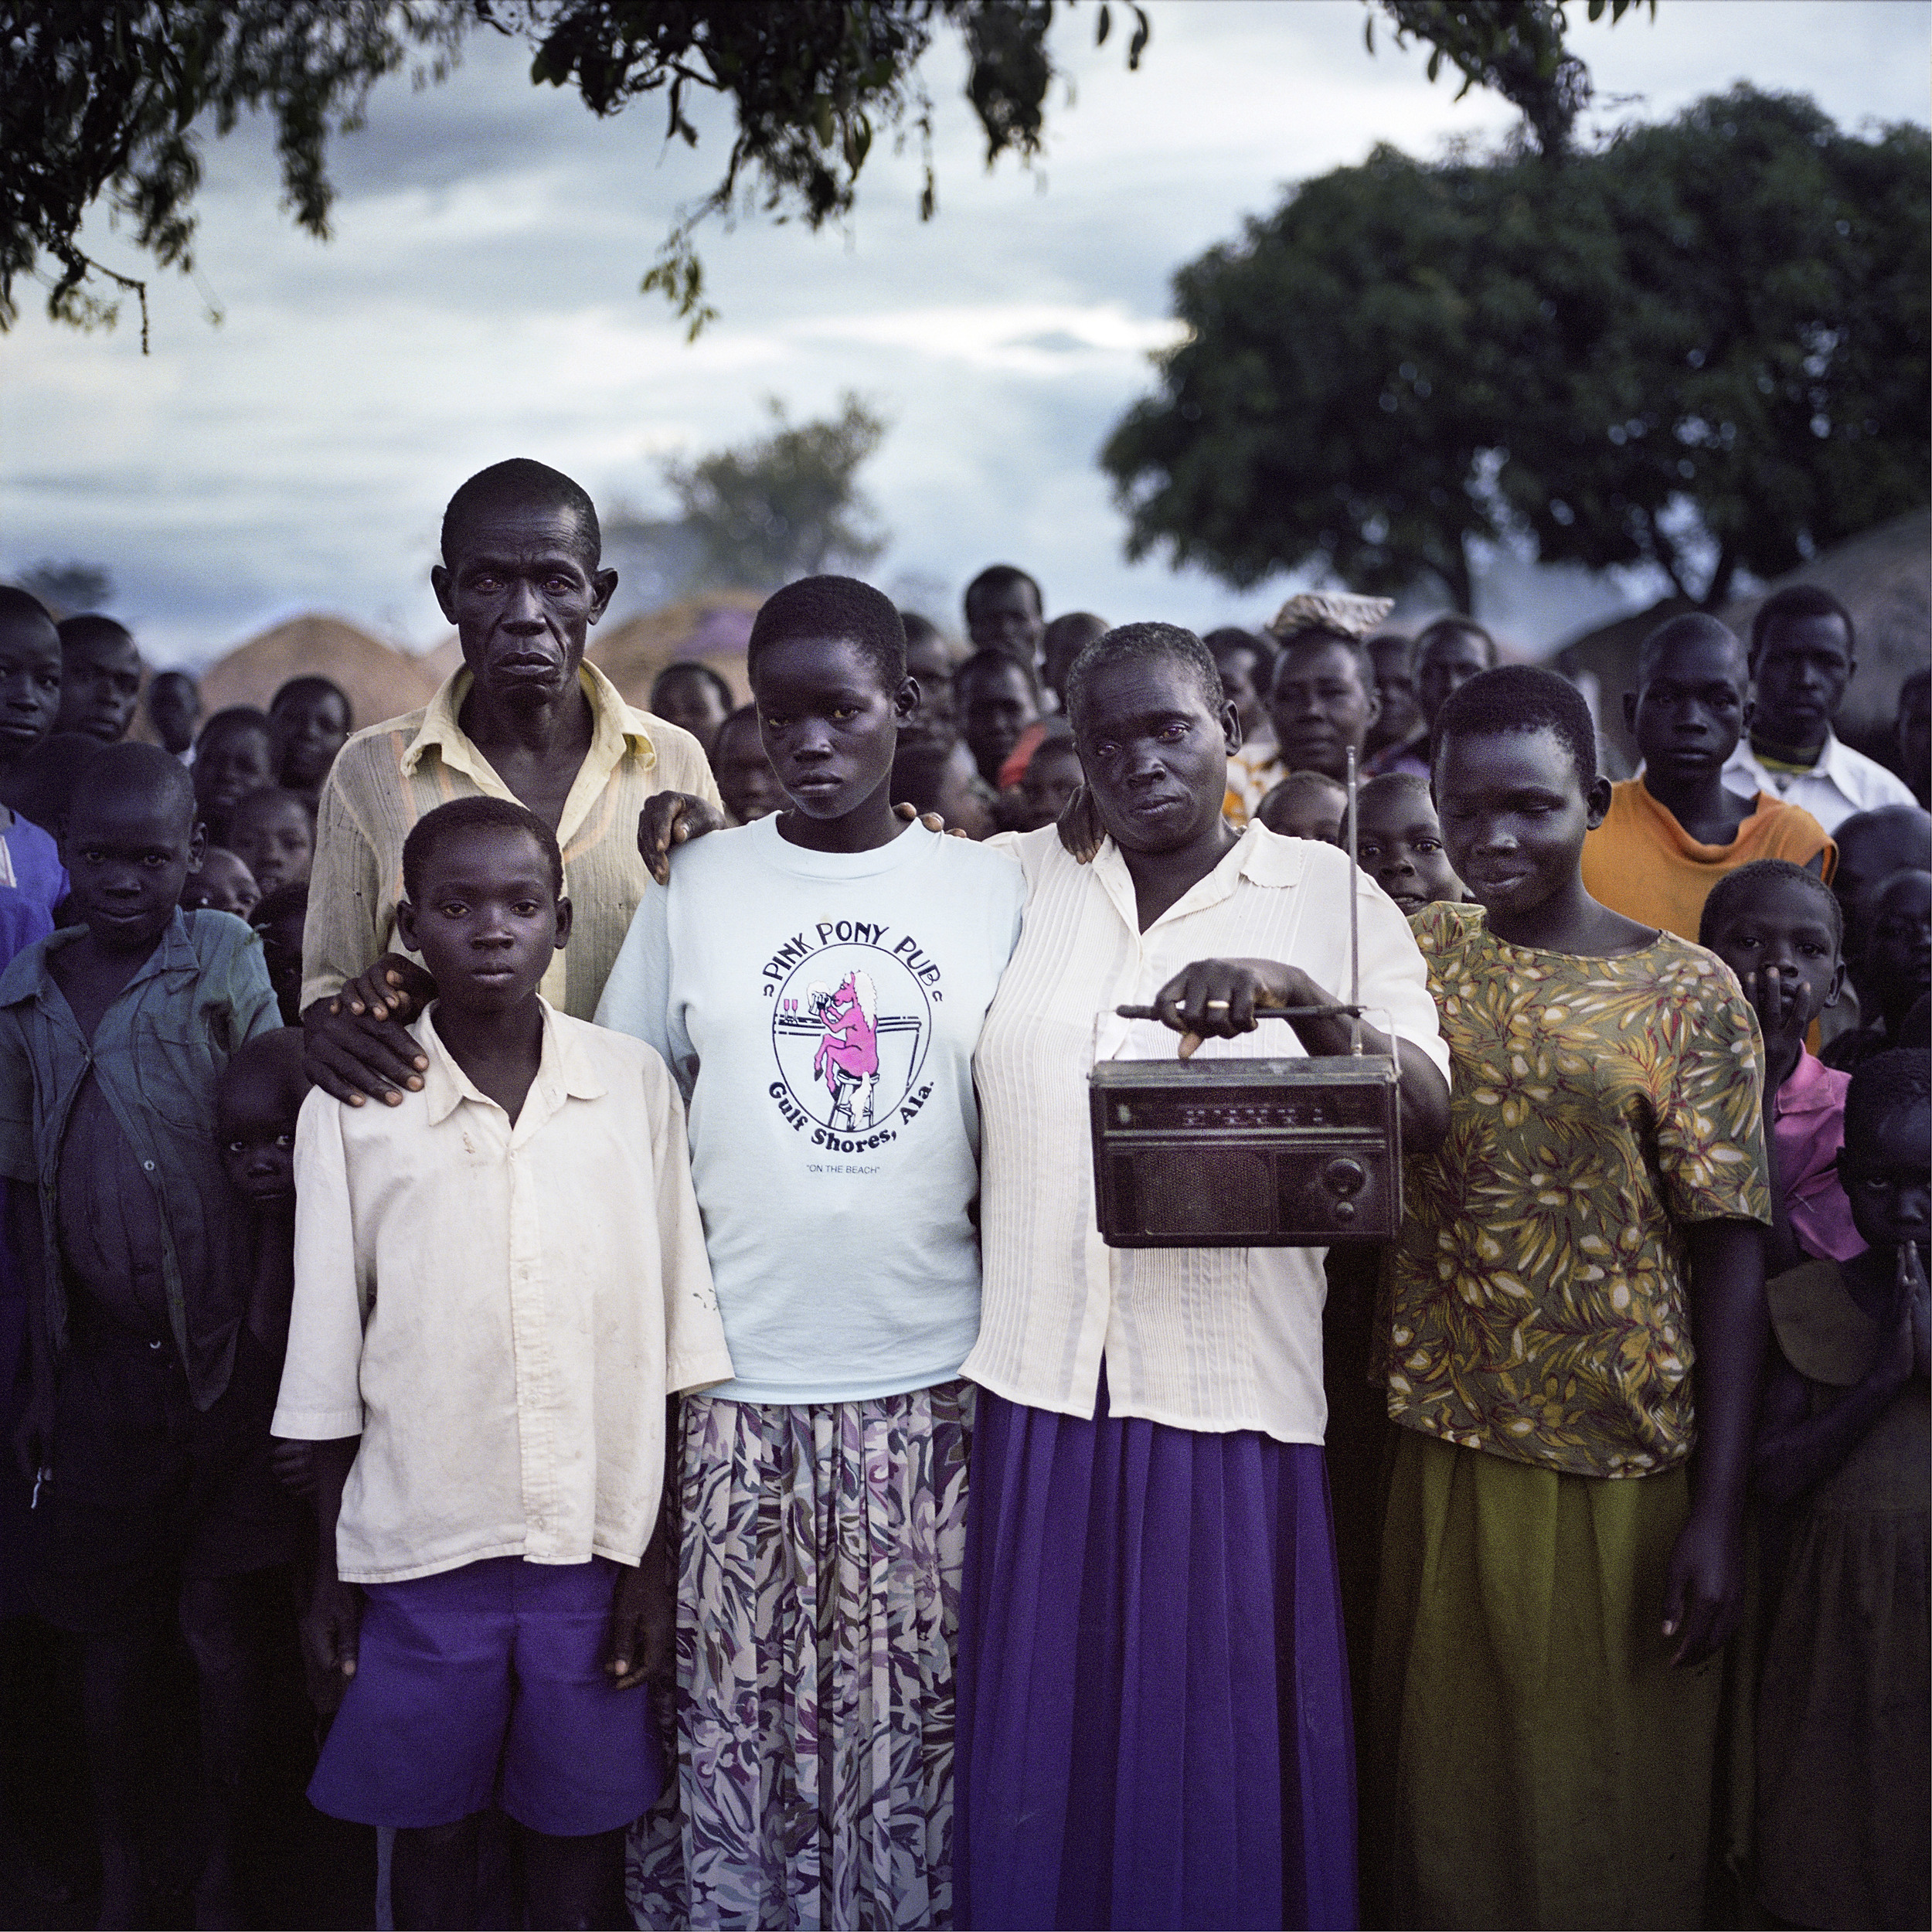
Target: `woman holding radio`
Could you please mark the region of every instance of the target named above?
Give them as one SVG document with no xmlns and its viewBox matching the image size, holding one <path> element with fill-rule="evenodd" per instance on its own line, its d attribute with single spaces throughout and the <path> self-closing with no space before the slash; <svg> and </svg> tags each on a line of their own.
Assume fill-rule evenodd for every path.
<svg viewBox="0 0 1932 1932">
<path fill-rule="evenodd" d="M 1362 947 L 1361 1004 L 1393 1021 L 1406 1145 L 1433 1147 L 1447 1122 L 1447 1062 L 1421 958 L 1401 913 L 1339 850 L 1223 822 L 1226 760 L 1240 735 L 1212 656 L 1189 631 L 1151 623 L 1117 628 L 1088 645 L 1069 673 L 1067 705 L 1101 839 L 1083 863 L 1050 828 L 1008 841 L 1028 879 L 1024 930 L 985 1019 L 974 1064 L 983 1116 L 983 1285 L 980 1335 L 963 1372 L 979 1385 L 961 1613 L 956 1867 L 958 1922 L 966 1927 L 1351 1925 L 1355 1912 L 1354 1784 L 1348 1686 L 1323 1453 L 1322 1250 L 1307 1248 L 1110 1250 L 1097 1232 L 1088 1138 L 1087 1074 L 1096 1056 L 1164 1057 L 1179 1032 L 1182 1053 L 1258 1056 L 1349 1051 L 1349 1022 L 1315 1016 L 1257 1031 L 1257 1009 L 1331 1003 L 1349 979 L 1347 893 L 1355 893 Z M 1124 1004 L 1152 1005 L 1158 1022 L 1117 1018 Z"/>
</svg>

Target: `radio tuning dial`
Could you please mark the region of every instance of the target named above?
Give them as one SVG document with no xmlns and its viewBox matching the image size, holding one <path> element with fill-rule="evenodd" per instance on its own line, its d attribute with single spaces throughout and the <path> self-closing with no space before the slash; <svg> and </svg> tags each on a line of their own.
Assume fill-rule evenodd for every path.
<svg viewBox="0 0 1932 1932">
<path fill-rule="evenodd" d="M 1361 1192 L 1367 1185 L 1368 1175 L 1360 1162 L 1350 1156 L 1339 1155 L 1328 1162 L 1322 1172 L 1323 1182 L 1332 1194 L 1345 1199 Z"/>
</svg>

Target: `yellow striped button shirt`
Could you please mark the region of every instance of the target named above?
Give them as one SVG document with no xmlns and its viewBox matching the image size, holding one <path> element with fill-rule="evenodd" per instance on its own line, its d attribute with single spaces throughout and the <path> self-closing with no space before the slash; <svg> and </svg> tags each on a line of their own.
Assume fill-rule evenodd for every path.
<svg viewBox="0 0 1932 1932">
<path fill-rule="evenodd" d="M 420 709 L 357 732 L 340 753 L 321 793 L 304 943 L 302 1008 L 332 995 L 386 951 L 401 950 L 394 930 L 396 906 L 402 894 L 401 852 L 408 832 L 425 812 L 457 798 L 482 794 L 510 800 L 514 796 L 457 721 L 472 681 L 468 668 L 459 668 Z M 651 794 L 670 789 L 719 802 L 715 781 L 698 741 L 682 729 L 629 706 L 606 676 L 587 662 L 579 673 L 594 713 L 593 740 L 565 803 L 557 830 L 576 920 L 567 950 L 557 954 L 539 989 L 553 1005 L 579 1019 L 590 1019 L 649 877 L 636 847 L 639 813 Z"/>
</svg>

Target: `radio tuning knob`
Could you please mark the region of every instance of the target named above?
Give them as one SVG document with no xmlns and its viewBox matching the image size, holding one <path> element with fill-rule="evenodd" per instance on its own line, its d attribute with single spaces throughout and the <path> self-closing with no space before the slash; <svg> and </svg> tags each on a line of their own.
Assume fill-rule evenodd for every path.
<svg viewBox="0 0 1932 1932">
<path fill-rule="evenodd" d="M 1368 1176 L 1359 1161 L 1342 1155 L 1330 1160 L 1321 1172 L 1324 1182 L 1331 1193 L 1345 1199 L 1360 1192 L 1367 1185 Z"/>
<path fill-rule="evenodd" d="M 1337 1220 L 1345 1223 L 1355 1218 L 1356 1209 L 1354 1201 L 1345 1198 L 1336 1201 L 1332 1211 Z"/>
</svg>

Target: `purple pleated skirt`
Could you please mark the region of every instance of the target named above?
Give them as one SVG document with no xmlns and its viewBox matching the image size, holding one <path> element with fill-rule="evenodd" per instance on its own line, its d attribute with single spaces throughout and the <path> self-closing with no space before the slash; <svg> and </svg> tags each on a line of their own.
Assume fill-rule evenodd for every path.
<svg viewBox="0 0 1932 1932">
<path fill-rule="evenodd" d="M 1322 1449 L 1248 1432 L 1206 1433 L 1110 1415 L 1104 1373 L 1092 1421 L 1012 1403 L 981 1390 L 971 1461 L 960 1637 L 955 1857 L 956 1922 L 961 1927 L 1346 1927 L 1356 1923 L 1354 1753 L 1342 1614 Z"/>
</svg>

